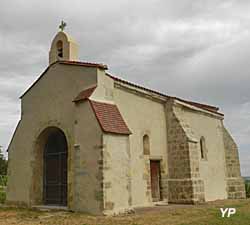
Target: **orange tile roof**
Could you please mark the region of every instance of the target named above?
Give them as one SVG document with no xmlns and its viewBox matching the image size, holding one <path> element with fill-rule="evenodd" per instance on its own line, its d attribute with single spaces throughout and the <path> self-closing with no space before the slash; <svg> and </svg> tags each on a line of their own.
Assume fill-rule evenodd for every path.
<svg viewBox="0 0 250 225">
<path fill-rule="evenodd" d="M 128 135 L 132 133 L 131 132 L 125 122 L 117 106 L 113 104 L 106 103 L 89 100 L 90 103 L 98 121 L 101 127 L 104 132 L 120 134 L 124 134 Z"/>
</svg>

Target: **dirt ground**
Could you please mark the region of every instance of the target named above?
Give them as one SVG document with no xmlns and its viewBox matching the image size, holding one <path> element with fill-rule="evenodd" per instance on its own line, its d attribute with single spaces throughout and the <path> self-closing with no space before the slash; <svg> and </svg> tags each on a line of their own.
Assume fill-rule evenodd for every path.
<svg viewBox="0 0 250 225">
<path fill-rule="evenodd" d="M 95 216 L 79 213 L 75 213 L 59 211 L 42 212 L 37 210 L 33 210 L 17 208 L 12 208 L 0 207 L 0 224 L 3 225 L 15 224 L 22 225 L 35 225 L 39 224 L 50 225 L 169 225 L 186 225 L 190 224 L 195 225 L 206 225 L 210 224 L 212 225 L 223 224 L 228 225 L 232 224 L 239 225 L 250 225 L 250 200 L 236 200 L 234 201 L 220 201 L 212 202 L 201 205 L 177 205 L 159 206 L 147 208 L 137 208 L 134 214 L 129 215 L 111 216 Z M 235 216 L 234 214 L 229 218 L 222 218 L 220 209 L 221 207 L 226 208 L 232 207 L 237 209 Z"/>
</svg>

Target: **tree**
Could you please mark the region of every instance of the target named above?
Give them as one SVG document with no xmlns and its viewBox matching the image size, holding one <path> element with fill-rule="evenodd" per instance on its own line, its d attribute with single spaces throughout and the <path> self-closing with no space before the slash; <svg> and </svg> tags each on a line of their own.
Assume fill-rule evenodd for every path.
<svg viewBox="0 0 250 225">
<path fill-rule="evenodd" d="M 7 175 L 7 165 L 8 163 L 3 154 L 2 147 L 1 145 L 0 147 L 0 175 Z"/>
</svg>

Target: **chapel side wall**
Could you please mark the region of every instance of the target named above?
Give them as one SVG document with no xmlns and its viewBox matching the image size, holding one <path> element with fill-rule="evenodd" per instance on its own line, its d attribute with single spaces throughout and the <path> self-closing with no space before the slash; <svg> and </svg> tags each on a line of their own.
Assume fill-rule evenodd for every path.
<svg viewBox="0 0 250 225">
<path fill-rule="evenodd" d="M 167 198 L 167 142 L 165 108 L 163 103 L 139 93 L 135 91 L 132 91 L 122 87 L 117 87 L 115 84 L 114 94 L 113 92 L 114 101 L 117 105 L 125 121 L 132 133 L 129 138 L 130 142 L 131 162 L 131 179 L 132 201 L 132 206 L 143 206 L 152 204 L 150 173 L 150 158 L 159 159 L 161 163 L 161 187 L 162 197 L 165 201 Z M 143 151 L 143 137 L 145 134 L 149 136 L 150 144 L 150 156 L 144 156 Z"/>
<path fill-rule="evenodd" d="M 104 181 L 103 179 L 104 201 L 104 214 L 119 213 L 128 211 L 132 203 L 131 194 L 131 181 L 130 158 L 130 152 L 129 137 L 128 135 L 110 134 L 107 133 L 103 135 L 103 173 Z"/>
<path fill-rule="evenodd" d="M 74 211 L 82 212 L 86 212 L 94 214 L 101 214 L 104 208 L 103 197 L 103 168 L 102 163 L 103 159 L 103 155 L 102 151 L 103 147 L 102 131 L 95 116 L 89 101 L 84 101 L 76 104 L 76 116 L 74 128 L 75 133 L 74 160 L 74 196 L 75 194 L 74 203 Z"/>
<path fill-rule="evenodd" d="M 37 149 L 37 140 L 42 131 L 46 128 L 52 126 L 60 128 L 65 134 L 67 139 L 68 147 L 68 205 L 69 209 L 74 209 L 74 163 L 73 156 L 75 139 L 74 134 L 75 106 L 72 100 L 86 87 L 96 85 L 97 79 L 96 68 L 88 68 L 77 66 L 64 65 L 57 63 L 50 67 L 47 71 L 33 87 L 21 99 L 22 112 L 20 126 L 16 133 L 10 146 L 9 153 L 10 164 L 9 171 L 11 175 L 10 182 L 8 188 L 7 200 L 12 201 L 16 200 L 24 203 L 29 206 L 36 205 L 41 203 L 42 195 L 41 190 L 37 191 L 37 186 L 42 186 L 42 177 L 43 172 L 37 162 L 42 156 L 42 152 L 38 158 Z M 19 189 L 16 191 L 16 186 Z"/>
<path fill-rule="evenodd" d="M 222 118 L 196 111 L 186 108 L 184 108 L 182 116 L 183 118 L 191 128 L 194 134 L 195 139 L 197 139 L 197 145 L 199 168 L 200 178 L 204 181 L 205 201 L 211 201 L 219 199 L 227 199 L 226 186 L 225 161 L 225 153 L 223 141 L 223 131 Z M 205 137 L 205 148 L 204 150 L 206 155 L 204 160 L 201 157 L 201 150 L 200 141 L 201 137 Z"/>
<path fill-rule="evenodd" d="M 226 172 L 227 191 L 227 195 L 229 199 L 242 199 L 246 198 L 245 185 L 244 179 L 241 177 L 240 166 L 238 151 L 238 149 L 237 145 L 230 134 L 224 126 L 225 125 L 222 125 L 223 137 L 225 149 Z"/>
</svg>

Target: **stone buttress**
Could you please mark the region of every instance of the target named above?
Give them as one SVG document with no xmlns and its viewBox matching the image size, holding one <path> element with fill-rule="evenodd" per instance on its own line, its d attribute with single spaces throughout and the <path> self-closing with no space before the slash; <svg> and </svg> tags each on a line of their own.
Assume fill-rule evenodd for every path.
<svg viewBox="0 0 250 225">
<path fill-rule="evenodd" d="M 197 203 L 205 201 L 204 192 L 204 181 L 200 178 L 199 167 L 199 157 L 198 144 L 190 127 L 182 118 L 182 110 L 181 106 L 175 105 L 174 100 L 169 100 L 166 105 L 167 124 L 168 130 L 167 134 L 168 146 L 168 157 L 169 173 L 168 184 L 169 194 L 168 199 L 170 203 Z"/>
<path fill-rule="evenodd" d="M 226 177 L 227 185 L 227 190 L 228 198 L 231 199 L 239 199 L 244 198 L 246 197 L 244 180 L 241 176 L 239 159 L 238 152 L 238 148 L 236 144 L 231 136 L 224 126 L 223 129 L 223 138 L 225 149 L 226 174 L 227 178 Z"/>
</svg>

